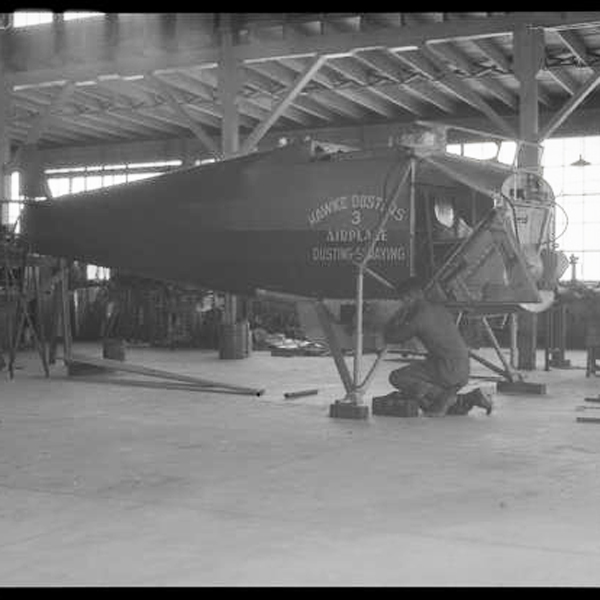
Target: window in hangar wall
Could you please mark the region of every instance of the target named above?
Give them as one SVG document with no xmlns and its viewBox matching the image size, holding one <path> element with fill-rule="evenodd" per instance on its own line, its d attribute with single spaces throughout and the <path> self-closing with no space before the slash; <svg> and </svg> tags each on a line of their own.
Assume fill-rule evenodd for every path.
<svg viewBox="0 0 600 600">
<path fill-rule="evenodd" d="M 71 167 L 48 169 L 44 170 L 52 197 L 58 197 L 67 194 L 73 194 L 114 185 L 131 182 L 158 176 L 182 165 L 182 160 L 161 161 L 79 167 Z M 8 208 L 8 225 L 15 227 L 16 233 L 20 229 L 18 219 L 21 211 L 23 198 L 20 192 L 20 173 L 16 171 L 11 174 L 11 196 Z M 108 279 L 111 270 L 96 265 L 87 265 L 87 275 L 89 280 Z"/>
<path fill-rule="evenodd" d="M 43 24 L 52 22 L 55 13 L 51 11 L 42 11 L 18 10 L 13 13 L 13 27 L 17 28 Z M 85 11 L 64 11 L 63 16 L 65 21 L 84 19 L 92 17 L 97 17 L 105 14 L 101 12 Z"/>
<path fill-rule="evenodd" d="M 542 145 L 542 158 L 543 176 L 551 186 L 558 206 L 555 212 L 555 232 L 558 249 L 562 251 L 569 257 L 573 255 L 578 258 L 577 267 L 577 279 L 587 281 L 600 281 L 600 136 L 587 136 L 583 137 L 555 138 L 544 141 Z M 450 144 L 446 147 L 449 152 L 482 159 L 498 158 L 501 163 L 513 164 L 516 148 L 515 142 L 502 142 L 499 152 L 496 143 L 478 143 Z M 589 164 L 582 166 L 573 166 L 581 157 Z M 564 281 L 571 278 L 571 270 L 567 269 L 562 278 Z"/>
<path fill-rule="evenodd" d="M 53 197 L 86 191 L 154 177 L 181 166 L 182 160 L 171 160 L 150 162 L 92 166 L 46 169 L 47 181 Z"/>
</svg>

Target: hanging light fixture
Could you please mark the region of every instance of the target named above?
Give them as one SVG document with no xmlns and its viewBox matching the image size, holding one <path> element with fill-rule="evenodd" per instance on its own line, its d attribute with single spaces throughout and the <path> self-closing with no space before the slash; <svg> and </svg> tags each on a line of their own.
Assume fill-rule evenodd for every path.
<svg viewBox="0 0 600 600">
<path fill-rule="evenodd" d="M 580 167 L 589 166 L 591 163 L 584 159 L 580 153 L 579 159 L 570 164 L 572 165 L 570 166 Z"/>
</svg>

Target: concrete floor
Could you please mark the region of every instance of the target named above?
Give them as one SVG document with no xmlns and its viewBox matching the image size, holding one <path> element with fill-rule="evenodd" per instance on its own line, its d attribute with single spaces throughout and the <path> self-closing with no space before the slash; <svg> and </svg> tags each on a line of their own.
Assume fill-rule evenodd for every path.
<svg viewBox="0 0 600 600">
<path fill-rule="evenodd" d="M 32 354 L 22 354 L 14 381 L 0 373 L 0 586 L 310 586 L 597 586 L 600 580 L 600 424 L 576 423 L 576 407 L 599 392 L 598 378 L 585 378 L 583 352 L 567 353 L 576 369 L 544 371 L 540 354 L 539 370 L 525 374 L 528 380 L 548 383 L 547 396 L 496 396 L 496 410 L 489 418 L 480 410 L 466 417 L 404 419 L 372 416 L 368 421 L 331 420 L 327 408 L 341 393 L 331 358 L 272 358 L 268 352 L 256 352 L 247 360 L 221 361 L 210 351 L 129 349 L 126 361 L 214 379 L 267 388 L 263 397 L 135 388 L 65 379 L 63 367 L 55 367 L 48 382 Z M 399 364 L 390 361 L 383 364 L 369 395 L 388 392 L 387 373 Z M 286 401 L 283 392 L 317 387 L 319 395 Z"/>
</svg>

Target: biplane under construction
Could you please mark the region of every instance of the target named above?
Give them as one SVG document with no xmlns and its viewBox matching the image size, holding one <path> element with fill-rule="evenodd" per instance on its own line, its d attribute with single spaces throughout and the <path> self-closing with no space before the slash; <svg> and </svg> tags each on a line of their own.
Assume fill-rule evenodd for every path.
<svg viewBox="0 0 600 600">
<path fill-rule="evenodd" d="M 537 310 L 549 306 L 556 277 L 551 262 L 547 259 L 554 204 L 552 189 L 540 176 L 493 161 L 470 159 L 423 146 L 399 144 L 361 152 L 307 140 L 280 148 L 171 172 L 156 178 L 27 204 L 22 215 L 22 235 L 34 252 L 100 265 L 151 278 L 191 283 L 219 291 L 284 299 L 297 302 L 301 322 L 311 331 L 318 322 L 331 349 L 346 393 L 343 401 L 357 406 L 385 351 L 383 347 L 366 377 L 362 378 L 363 330 L 362 314 L 365 302 L 374 310 L 393 310 L 397 286 L 415 274 L 428 282 L 427 294 L 457 310 L 485 313 Z M 356 306 L 352 344 L 355 372 L 350 373 L 341 352 L 349 343 L 339 326 L 339 305 L 352 302 Z"/>
</svg>

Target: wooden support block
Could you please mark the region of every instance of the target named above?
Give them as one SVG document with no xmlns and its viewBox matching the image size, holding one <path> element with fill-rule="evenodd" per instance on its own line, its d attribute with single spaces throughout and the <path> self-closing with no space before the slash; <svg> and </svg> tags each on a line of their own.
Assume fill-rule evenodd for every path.
<svg viewBox="0 0 600 600">
<path fill-rule="evenodd" d="M 365 419 L 367 419 L 369 414 L 369 406 L 362 404 L 356 404 L 348 402 L 338 401 L 330 405 L 329 416 L 333 418 Z"/>
<path fill-rule="evenodd" d="M 577 422 L 588 423 L 600 423 L 600 416 L 598 417 L 587 417 L 579 416 L 575 418 Z"/>
<path fill-rule="evenodd" d="M 504 393 L 546 395 L 546 384 L 519 381 L 513 382 L 502 381 L 497 383 L 497 391 Z"/>
<path fill-rule="evenodd" d="M 567 359 L 552 359 L 549 364 L 551 368 L 566 369 L 571 368 L 571 361 Z"/>
<path fill-rule="evenodd" d="M 419 414 L 419 405 L 418 401 L 412 399 L 396 398 L 389 395 L 388 396 L 374 397 L 372 401 L 372 411 L 373 415 L 404 417 L 417 417 Z"/>
<path fill-rule="evenodd" d="M 123 361 L 125 361 L 125 345 L 124 340 L 115 338 L 107 338 L 103 340 L 103 358 L 108 359 Z"/>
</svg>

